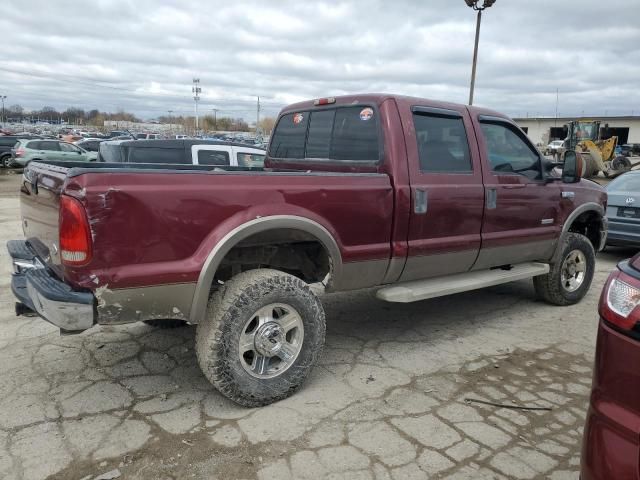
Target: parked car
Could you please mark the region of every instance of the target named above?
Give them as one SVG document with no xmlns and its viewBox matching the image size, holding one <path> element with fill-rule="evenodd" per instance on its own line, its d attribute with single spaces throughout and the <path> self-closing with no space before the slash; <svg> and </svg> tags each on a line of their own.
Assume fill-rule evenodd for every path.
<svg viewBox="0 0 640 480">
<path fill-rule="evenodd" d="M 159 139 L 161 139 L 161 135 L 156 133 L 136 133 L 135 135 L 135 139 L 138 140 Z"/>
<path fill-rule="evenodd" d="M 104 139 L 96 138 L 87 138 L 76 142 L 74 144 L 90 152 L 98 152 L 100 143 L 104 141 Z"/>
<path fill-rule="evenodd" d="M 130 141 L 110 141 L 102 142 L 100 146 L 100 161 L 110 162 L 141 163 L 186 164 L 224 166 L 262 167 L 266 153 L 263 149 L 254 148 L 240 143 L 233 143 L 194 139 L 187 139 L 183 140 L 152 140 Z"/>
<path fill-rule="evenodd" d="M 637 479 L 640 447 L 640 396 L 637 389 L 640 384 L 640 300 L 640 253 L 630 260 L 621 262 L 605 283 L 599 302 L 599 323 L 590 403 L 583 436 L 580 480 Z"/>
<path fill-rule="evenodd" d="M 546 146 L 544 154 L 547 155 L 554 155 L 560 151 L 563 147 L 564 141 L 562 140 L 555 140 L 551 142 Z"/>
<path fill-rule="evenodd" d="M 0 168 L 9 167 L 13 165 L 12 158 L 12 149 L 20 139 L 36 138 L 40 138 L 39 136 L 35 136 L 31 134 L 19 134 L 15 135 L 4 135 L 0 136 Z"/>
<path fill-rule="evenodd" d="M 607 211 L 606 215 L 609 223 L 609 231 L 607 239 L 607 245 L 618 246 L 629 246 L 640 247 L 640 171 L 636 171 L 632 170 L 618 177 L 608 184 L 606 188 L 608 196 Z"/>
<path fill-rule="evenodd" d="M 620 146 L 621 151 L 620 155 L 628 157 L 629 156 L 640 156 L 640 144 L 634 143 L 636 144 L 625 144 Z"/>
<path fill-rule="evenodd" d="M 98 324 L 181 321 L 197 324 L 195 351 L 204 374 L 223 395 L 245 406 L 260 406 L 288 397 L 300 387 L 320 355 L 325 335 L 325 315 L 321 302 L 308 284 L 316 284 L 328 292 L 378 287 L 377 297 L 383 301 L 407 303 L 532 277 L 537 295 L 551 304 L 568 306 L 580 301 L 589 289 L 595 268 L 595 252 L 605 244 L 605 190 L 594 182 L 580 179 L 582 165 L 574 152 L 567 152 L 561 176 L 552 176 L 552 168 L 514 121 L 492 110 L 394 95 L 353 95 L 302 102 L 285 108 L 279 115 L 263 170 L 214 165 L 31 163 L 25 170 L 20 194 L 25 240 L 8 242 L 14 265 L 12 288 L 20 303 L 17 312 L 32 310 L 67 333 L 78 333 Z M 159 161 L 174 162 L 165 149 L 154 147 Z M 128 147 L 156 141 L 131 142 Z M 178 152 L 190 152 L 189 142 Z"/>
<path fill-rule="evenodd" d="M 11 162 L 20 166 L 25 166 L 32 161 L 47 161 L 52 160 L 70 162 L 95 161 L 97 156 L 96 152 L 89 152 L 73 144 L 56 140 L 19 140 L 12 149 L 12 155 Z"/>
</svg>

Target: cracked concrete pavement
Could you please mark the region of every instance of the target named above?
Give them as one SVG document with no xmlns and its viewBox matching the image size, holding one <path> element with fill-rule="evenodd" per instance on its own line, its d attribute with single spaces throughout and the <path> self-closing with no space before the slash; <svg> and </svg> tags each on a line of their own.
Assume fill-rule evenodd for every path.
<svg viewBox="0 0 640 480">
<path fill-rule="evenodd" d="M 21 236 L 17 190 L 19 176 L 0 176 L 0 421 L 0 477 L 7 480 L 70 479 L 90 480 L 115 469 L 125 479 L 412 479 L 435 478 L 460 479 L 548 478 L 554 480 L 577 479 L 582 429 L 590 385 L 600 288 L 617 261 L 633 253 L 622 250 L 600 254 L 592 290 L 579 305 L 562 309 L 535 301 L 531 282 L 526 281 L 407 305 L 386 304 L 375 299 L 374 290 L 323 296 L 327 317 L 327 339 L 323 357 L 301 391 L 291 398 L 262 409 L 239 408 L 218 394 L 207 382 L 195 362 L 193 326 L 166 331 L 139 324 L 115 327 L 96 327 L 80 335 L 61 337 L 55 328 L 38 318 L 15 317 L 10 286 L 10 263 L 3 243 Z M 511 406 L 549 407 L 545 410 L 522 410 L 492 406 L 479 401 Z"/>
</svg>

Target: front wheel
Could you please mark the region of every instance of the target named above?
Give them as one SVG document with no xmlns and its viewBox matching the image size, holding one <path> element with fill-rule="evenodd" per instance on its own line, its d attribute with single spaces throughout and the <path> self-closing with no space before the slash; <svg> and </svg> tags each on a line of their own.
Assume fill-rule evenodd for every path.
<svg viewBox="0 0 640 480">
<path fill-rule="evenodd" d="M 201 369 L 210 382 L 225 396 L 243 406 L 254 407 L 266 405 L 288 397 L 299 389 L 321 353 L 325 337 L 325 315 L 322 305 L 316 296 L 302 280 L 283 272 L 269 269 L 259 269 L 241 273 L 227 282 L 210 297 L 206 318 L 197 326 L 196 339 L 196 352 Z"/>
<path fill-rule="evenodd" d="M 563 306 L 575 304 L 583 298 L 589 289 L 592 281 L 595 269 L 595 254 L 593 246 L 585 236 L 577 233 L 569 233 L 566 237 L 563 244 L 558 247 L 562 249 L 557 262 L 551 265 L 551 269 L 548 274 L 534 277 L 534 286 L 538 297 L 551 304 Z"/>
</svg>

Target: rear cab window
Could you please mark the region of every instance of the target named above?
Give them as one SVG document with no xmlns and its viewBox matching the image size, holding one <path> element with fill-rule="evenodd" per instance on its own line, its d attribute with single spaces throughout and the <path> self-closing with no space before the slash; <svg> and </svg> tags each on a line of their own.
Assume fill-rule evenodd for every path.
<svg viewBox="0 0 640 480">
<path fill-rule="evenodd" d="M 378 163 L 381 158 L 380 136 L 377 115 L 374 108 L 366 105 L 340 106 L 315 110 L 288 113 L 281 116 L 271 139 L 269 156 L 275 159 L 318 160 L 341 162 L 355 162 Z"/>
</svg>

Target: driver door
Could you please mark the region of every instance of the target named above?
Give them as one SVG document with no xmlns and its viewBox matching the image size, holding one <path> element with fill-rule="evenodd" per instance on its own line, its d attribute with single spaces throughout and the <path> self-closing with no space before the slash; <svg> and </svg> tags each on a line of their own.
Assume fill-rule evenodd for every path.
<svg viewBox="0 0 640 480">
<path fill-rule="evenodd" d="M 546 183 L 542 170 L 541 155 L 518 126 L 503 118 L 481 116 L 476 122 L 479 144 L 483 157 L 483 178 L 485 186 L 485 209 L 481 236 L 482 242 L 480 252 L 474 270 L 529 261 L 545 261 L 551 258 L 561 227 L 559 223 L 560 187 L 555 183 Z"/>
</svg>

